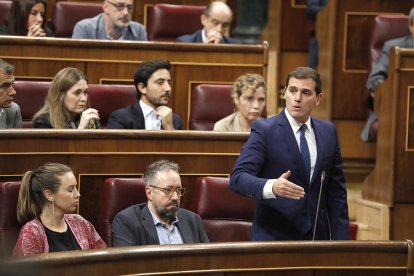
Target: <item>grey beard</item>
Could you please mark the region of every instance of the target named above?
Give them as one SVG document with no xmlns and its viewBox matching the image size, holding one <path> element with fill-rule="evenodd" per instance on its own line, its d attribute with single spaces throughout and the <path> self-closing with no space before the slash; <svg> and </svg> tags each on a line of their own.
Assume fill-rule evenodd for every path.
<svg viewBox="0 0 414 276">
<path fill-rule="evenodd" d="M 168 209 L 161 210 L 157 210 L 158 212 L 159 217 L 163 219 L 169 219 L 167 220 L 172 221 L 176 220 L 176 218 L 178 211 L 178 207 L 177 210 L 173 211 L 174 210 L 166 210 Z"/>
</svg>

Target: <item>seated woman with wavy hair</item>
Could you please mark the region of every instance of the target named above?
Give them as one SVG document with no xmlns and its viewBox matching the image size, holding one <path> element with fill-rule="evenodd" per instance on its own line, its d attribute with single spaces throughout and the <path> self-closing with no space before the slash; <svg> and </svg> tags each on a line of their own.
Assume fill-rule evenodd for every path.
<svg viewBox="0 0 414 276">
<path fill-rule="evenodd" d="M 234 83 L 231 95 L 235 104 L 235 112 L 215 123 L 214 127 L 214 131 L 233 131 L 250 132 L 251 126 L 256 120 L 260 119 L 266 104 L 266 83 L 261 75 L 248 73 L 238 77 Z"/>
<path fill-rule="evenodd" d="M 89 108 L 88 85 L 85 75 L 77 68 L 68 67 L 59 71 L 54 78 L 49 88 L 47 96 L 44 105 L 33 117 L 33 124 L 34 128 L 49 128 L 62 129 L 66 128 L 73 129 L 89 129 L 100 128 L 99 115 L 97 109 Z"/>
</svg>

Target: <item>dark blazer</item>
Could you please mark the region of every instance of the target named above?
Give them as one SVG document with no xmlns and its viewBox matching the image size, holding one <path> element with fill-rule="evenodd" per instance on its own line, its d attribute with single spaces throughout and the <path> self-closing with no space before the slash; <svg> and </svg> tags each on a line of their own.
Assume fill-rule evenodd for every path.
<svg viewBox="0 0 414 276">
<path fill-rule="evenodd" d="M 147 203 L 132 205 L 118 213 L 114 218 L 112 222 L 113 242 L 113 246 L 153 245 L 160 244 L 154 222 L 148 207 Z M 180 208 L 177 215 L 178 221 L 178 227 L 184 243 L 201 243 L 210 242 L 204 230 L 200 216 L 190 211 Z"/>
<path fill-rule="evenodd" d="M 401 48 L 414 48 L 414 41 L 412 36 L 410 35 L 403 37 L 389 40 L 384 43 L 380 59 L 372 68 L 366 83 L 366 87 L 369 89 L 375 89 L 377 85 L 387 79 L 388 73 L 389 59 L 389 55 L 390 49 L 397 46 Z"/>
<path fill-rule="evenodd" d="M 178 42 L 197 43 L 202 43 L 202 30 L 204 29 L 201 29 L 192 34 L 179 36 L 176 40 Z M 241 44 L 241 42 L 239 40 L 224 36 L 222 42 L 224 44 Z"/>
<path fill-rule="evenodd" d="M 145 121 L 143 113 L 139 102 L 124 108 L 119 109 L 111 113 L 111 114 L 108 120 L 107 129 L 145 129 Z M 183 125 L 181 119 L 178 115 L 174 113 L 173 116 L 173 121 L 174 129 L 180 130 L 183 129 Z"/>
<path fill-rule="evenodd" d="M 298 145 L 291 127 L 283 110 L 279 115 L 269 119 L 259 120 L 254 123 L 249 139 L 243 147 L 231 176 L 231 190 L 257 200 L 253 223 L 252 240 L 311 240 L 312 236 L 321 181 L 322 171 L 326 174 L 323 183 L 316 232 L 316 239 L 321 240 L 333 239 L 338 240 L 349 240 L 349 226 L 347 200 L 347 195 L 343 173 L 342 159 L 340 151 L 336 129 L 332 123 L 316 119 L 311 120 L 315 135 L 317 147 L 317 158 L 311 182 L 309 185 L 304 174 L 305 169 L 302 161 Z M 279 197 L 272 199 L 262 199 L 262 193 L 267 179 L 276 179 L 290 169 L 291 174 L 288 180 L 303 187 L 305 191 L 305 197 L 299 200 L 295 200 Z"/>
</svg>

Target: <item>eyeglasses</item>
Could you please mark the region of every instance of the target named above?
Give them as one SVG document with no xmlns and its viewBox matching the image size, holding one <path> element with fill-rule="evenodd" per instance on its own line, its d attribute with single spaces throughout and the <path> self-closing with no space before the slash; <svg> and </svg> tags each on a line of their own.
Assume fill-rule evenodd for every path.
<svg viewBox="0 0 414 276">
<path fill-rule="evenodd" d="M 126 7 L 128 11 L 128 12 L 132 12 L 134 8 L 134 6 L 133 5 L 129 5 L 124 3 L 113 3 L 109 1 L 105 1 L 115 7 L 118 11 L 123 11 Z"/>
<path fill-rule="evenodd" d="M 177 195 L 181 197 L 182 196 L 185 194 L 185 188 L 163 188 L 151 185 L 148 186 L 151 187 L 152 187 L 157 189 L 163 192 L 165 195 L 170 196 L 175 192 L 177 193 Z"/>
</svg>

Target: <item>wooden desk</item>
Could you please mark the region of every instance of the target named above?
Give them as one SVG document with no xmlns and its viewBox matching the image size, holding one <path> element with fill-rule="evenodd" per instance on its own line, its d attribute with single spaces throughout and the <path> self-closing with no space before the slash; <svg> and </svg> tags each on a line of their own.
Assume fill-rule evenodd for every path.
<svg viewBox="0 0 414 276">
<path fill-rule="evenodd" d="M 390 241 L 386 242 L 259 242 L 195 244 L 111 248 L 103 250 L 77 251 L 47 254 L 7 260 L 0 264 L 0 273 L 28 273 L 32 275 L 118 275 L 122 274 L 147 275 L 195 274 L 200 275 L 259 275 L 330 275 L 413 275 L 412 241 Z"/>
<path fill-rule="evenodd" d="M 167 159 L 179 164 L 183 186 L 189 189 L 189 195 L 196 177 L 208 175 L 215 176 L 229 176 L 238 157 L 241 149 L 248 137 L 248 133 L 222 133 L 206 131 L 156 131 L 134 130 L 52 130 L 30 129 L 14 130 L 0 130 L 0 181 L 16 180 L 20 181 L 22 176 L 26 171 L 34 169 L 47 162 L 59 162 L 69 165 L 77 178 L 81 194 L 79 213 L 89 220 L 94 223 L 98 213 L 96 206 L 100 191 L 99 186 L 107 177 L 142 177 L 148 165 L 156 160 Z M 191 197 L 184 196 L 181 201 L 183 207 L 188 207 L 191 202 Z"/>
<path fill-rule="evenodd" d="M 42 79 L 51 80 L 60 69 L 68 66 L 77 67 L 85 73 L 90 83 L 122 83 L 133 84 L 133 76 L 139 63 L 155 59 L 166 59 L 172 63 L 172 97 L 170 105 L 174 111 L 180 115 L 186 128 L 188 124 L 189 104 L 189 95 L 192 85 L 199 83 L 233 83 L 236 78 L 246 72 L 262 74 L 266 79 L 267 69 L 267 45 L 215 45 L 176 43 L 163 43 L 132 41 L 119 41 L 81 40 L 50 38 L 35 38 L 0 36 L 0 56 L 16 67 L 15 74 L 16 79 Z"/>
</svg>

